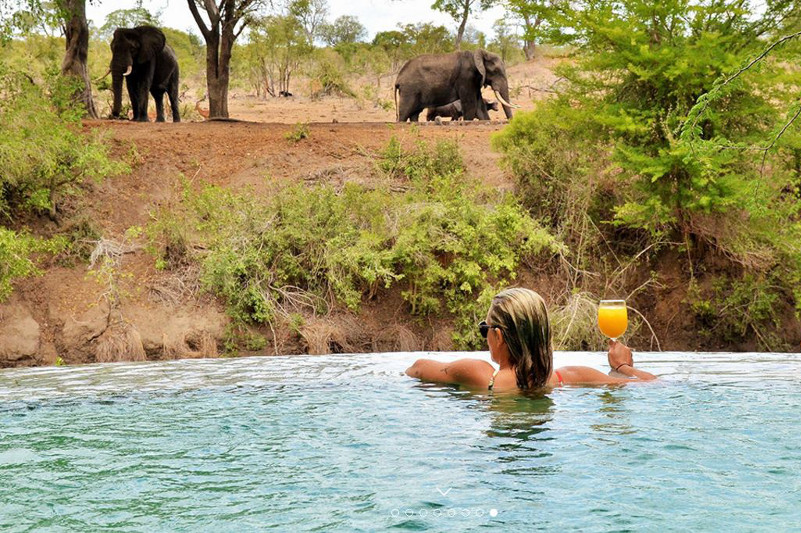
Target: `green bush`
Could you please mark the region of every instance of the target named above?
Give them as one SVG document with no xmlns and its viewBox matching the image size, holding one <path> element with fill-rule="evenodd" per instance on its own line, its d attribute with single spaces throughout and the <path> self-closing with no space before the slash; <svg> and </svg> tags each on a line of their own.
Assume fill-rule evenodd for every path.
<svg viewBox="0 0 801 533">
<path fill-rule="evenodd" d="M 51 71 L 44 87 L 37 85 L 23 74 L 0 63 L 0 86 L 4 87 L 0 101 L 0 138 L 4 139 L 0 147 L 0 168 L 4 169 L 0 177 L 0 215 L 11 216 L 14 209 L 54 214 L 59 197 L 78 194 L 81 184 L 88 180 L 100 180 L 108 175 L 123 172 L 127 167 L 110 159 L 108 148 L 99 132 L 82 133 L 80 118 L 84 112 L 73 104 L 74 82 Z"/>
<path fill-rule="evenodd" d="M 798 43 L 773 49 L 773 57 L 751 68 L 742 68 L 770 44 L 753 36 L 791 34 L 799 21 L 783 13 L 790 3 L 770 4 L 759 10 L 739 2 L 694 3 L 689 17 L 687 2 L 632 0 L 611 7 L 593 2 L 574 2 L 554 5 L 553 39 L 576 46 L 575 60 L 560 65 L 560 94 L 527 113 L 521 111 L 493 141 L 516 180 L 525 205 L 571 247 L 567 269 L 572 285 L 569 290 L 594 294 L 622 283 L 629 259 L 645 263 L 665 252 L 670 261 L 680 261 L 687 284 L 699 281 L 739 293 L 741 285 L 760 291 L 756 314 L 727 313 L 740 305 L 710 290 L 688 302 L 701 324 L 707 319 L 739 321 L 745 327 L 718 327 L 717 333 L 739 339 L 759 326 L 776 331 L 779 322 L 771 319 L 800 306 L 798 284 L 801 274 L 798 189 L 801 182 L 801 138 L 790 124 L 797 113 Z"/>
<path fill-rule="evenodd" d="M 18 279 L 29 277 L 40 273 L 32 256 L 36 254 L 47 253 L 53 254 L 62 251 L 66 246 L 66 240 L 57 238 L 48 240 L 36 238 L 24 233 L 17 233 L 6 228 L 0 227 L 0 302 L 4 301 L 13 292 L 13 282 Z"/>
<path fill-rule="evenodd" d="M 349 184 L 339 191 L 328 185 L 313 186 L 295 185 L 282 188 L 264 199 L 252 194 L 236 194 L 214 186 L 195 192 L 186 188 L 182 217 L 195 233 L 188 238 L 196 240 L 204 252 L 196 258 L 201 262 L 204 287 L 226 300 L 229 314 L 238 322 L 259 324 L 290 320 L 300 311 L 323 312 L 338 304 L 354 309 L 380 289 L 399 284 L 413 314 L 421 317 L 433 312 L 448 313 L 455 318 L 455 342 L 464 348 L 480 345 L 473 328 L 498 286 L 514 280 L 522 262 L 540 253 L 556 250 L 560 245 L 510 198 L 485 193 L 477 183 L 466 177 L 454 143 L 442 143 L 433 148 L 421 144 L 407 152 L 394 140 L 379 159 L 379 167 L 410 180 L 410 188 L 401 194 Z"/>
</svg>

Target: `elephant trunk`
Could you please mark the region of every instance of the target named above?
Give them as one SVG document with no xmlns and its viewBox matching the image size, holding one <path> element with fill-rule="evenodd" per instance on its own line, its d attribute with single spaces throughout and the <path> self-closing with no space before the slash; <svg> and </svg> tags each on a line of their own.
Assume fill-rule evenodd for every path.
<svg viewBox="0 0 801 533">
<path fill-rule="evenodd" d="M 120 114 L 122 102 L 122 90 L 123 76 L 115 72 L 112 76 L 113 104 L 112 109 L 112 117 L 117 118 Z"/>
</svg>

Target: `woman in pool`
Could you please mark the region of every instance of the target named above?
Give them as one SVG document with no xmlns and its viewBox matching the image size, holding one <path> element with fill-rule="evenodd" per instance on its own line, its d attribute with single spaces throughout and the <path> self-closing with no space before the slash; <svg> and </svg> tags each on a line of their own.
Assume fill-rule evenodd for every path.
<svg viewBox="0 0 801 533">
<path fill-rule="evenodd" d="M 487 361 L 475 359 L 463 359 L 444 363 L 426 359 L 419 359 L 405 371 L 407 375 L 426 381 L 464 385 L 470 388 L 496 390 L 535 389 L 567 385 L 625 384 L 634 381 L 647 381 L 657 379 L 653 374 L 635 368 L 631 351 L 627 346 L 615 341 L 609 341 L 608 360 L 610 367 L 626 377 L 613 377 L 590 367 L 578 366 L 568 366 L 554 369 L 549 319 L 544 301 L 535 291 L 522 288 L 511 288 L 503 291 L 494 297 L 485 322 L 479 324 L 481 335 L 487 339 L 492 360 L 501 367 L 496 371 Z"/>
</svg>

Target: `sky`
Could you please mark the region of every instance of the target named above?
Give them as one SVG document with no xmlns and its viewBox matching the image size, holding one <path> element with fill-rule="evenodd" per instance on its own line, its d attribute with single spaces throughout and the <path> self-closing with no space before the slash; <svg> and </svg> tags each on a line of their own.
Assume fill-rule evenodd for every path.
<svg viewBox="0 0 801 533">
<path fill-rule="evenodd" d="M 367 29 L 369 40 L 378 32 L 396 29 L 398 23 L 432 22 L 444 26 L 454 33 L 458 26 L 448 15 L 431 9 L 432 0 L 329 0 L 329 22 L 342 15 L 356 16 Z M 189 10 L 186 0 L 144 0 L 143 7 L 154 13 L 163 10 L 161 21 L 165 26 L 200 34 Z M 135 0 L 108 0 L 97 3 L 87 4 L 87 17 L 98 27 L 102 26 L 108 13 L 115 10 L 132 8 L 137 4 Z M 503 8 L 495 7 L 470 19 L 468 23 L 491 38 L 494 34 L 492 27 L 495 21 L 504 15 Z"/>
</svg>

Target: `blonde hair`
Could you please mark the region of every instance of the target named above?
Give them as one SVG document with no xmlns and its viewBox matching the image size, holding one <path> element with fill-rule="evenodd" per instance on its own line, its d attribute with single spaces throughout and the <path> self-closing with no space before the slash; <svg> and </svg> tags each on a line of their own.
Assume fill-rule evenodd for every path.
<svg viewBox="0 0 801 533">
<path fill-rule="evenodd" d="M 549 320 L 544 300 L 533 290 L 522 288 L 511 288 L 501 292 L 494 297 L 487 318 L 489 323 L 502 329 L 504 341 L 508 347 L 511 365 L 515 368 L 517 386 L 522 389 L 539 388 L 545 386 L 553 369 L 553 353 Z"/>
</svg>

